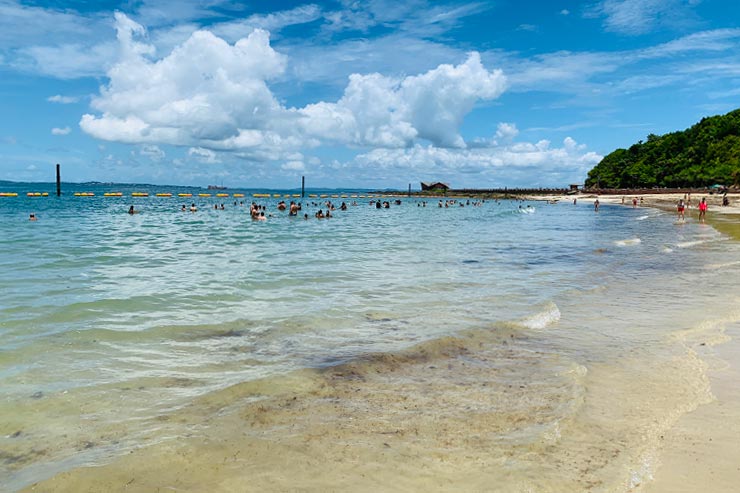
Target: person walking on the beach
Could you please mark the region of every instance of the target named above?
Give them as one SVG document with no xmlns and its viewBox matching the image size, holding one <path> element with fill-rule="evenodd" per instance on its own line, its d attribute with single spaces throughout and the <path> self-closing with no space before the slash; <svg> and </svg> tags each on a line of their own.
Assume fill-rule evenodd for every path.
<svg viewBox="0 0 740 493">
<path fill-rule="evenodd" d="M 633 208 L 637 207 L 637 199 L 638 201 L 637 197 L 634 197 L 632 202 L 633 204 Z"/>
<path fill-rule="evenodd" d="M 706 198 L 704 197 L 699 204 L 699 218 L 701 222 L 704 222 L 708 205 L 706 201 Z"/>
<path fill-rule="evenodd" d="M 679 220 L 684 221 L 685 219 L 684 211 L 685 209 L 685 204 L 684 199 L 679 199 L 679 201 L 677 207 L 678 214 Z"/>
</svg>

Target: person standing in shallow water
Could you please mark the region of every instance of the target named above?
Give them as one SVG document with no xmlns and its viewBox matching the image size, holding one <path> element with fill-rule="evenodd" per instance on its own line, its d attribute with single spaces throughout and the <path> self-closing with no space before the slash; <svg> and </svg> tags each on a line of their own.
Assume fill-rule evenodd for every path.
<svg viewBox="0 0 740 493">
<path fill-rule="evenodd" d="M 679 199 L 679 201 L 677 207 L 677 211 L 679 220 L 684 221 L 685 219 L 685 214 L 684 212 L 685 208 L 685 204 L 684 199 Z"/>
<path fill-rule="evenodd" d="M 706 198 L 704 197 L 699 204 L 699 218 L 701 222 L 704 222 L 708 205 L 706 201 Z"/>
<path fill-rule="evenodd" d="M 599 211 L 599 207 L 600 203 L 598 199 L 599 198 L 597 198 L 594 203 L 594 208 L 595 212 L 597 212 Z"/>
</svg>

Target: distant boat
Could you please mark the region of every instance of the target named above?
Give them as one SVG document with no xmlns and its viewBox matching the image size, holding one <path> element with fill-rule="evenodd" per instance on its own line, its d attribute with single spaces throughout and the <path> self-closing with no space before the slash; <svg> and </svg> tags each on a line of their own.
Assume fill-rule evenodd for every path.
<svg viewBox="0 0 740 493">
<path fill-rule="evenodd" d="M 225 190 L 228 188 L 224 186 L 212 185 L 208 185 L 207 189 L 210 190 Z"/>
</svg>

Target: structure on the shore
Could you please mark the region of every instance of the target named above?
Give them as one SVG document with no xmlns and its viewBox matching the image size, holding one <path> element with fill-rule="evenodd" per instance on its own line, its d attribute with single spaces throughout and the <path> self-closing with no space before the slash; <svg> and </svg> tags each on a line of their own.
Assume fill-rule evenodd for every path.
<svg viewBox="0 0 740 493">
<path fill-rule="evenodd" d="M 446 191 L 450 189 L 450 185 L 440 182 L 429 183 L 421 182 L 421 191 Z"/>
</svg>

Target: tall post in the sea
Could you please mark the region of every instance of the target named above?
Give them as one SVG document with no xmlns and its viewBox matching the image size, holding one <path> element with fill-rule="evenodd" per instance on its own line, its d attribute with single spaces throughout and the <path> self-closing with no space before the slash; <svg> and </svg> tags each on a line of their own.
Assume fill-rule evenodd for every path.
<svg viewBox="0 0 740 493">
<path fill-rule="evenodd" d="M 302 176 L 302 183 L 301 194 L 301 198 L 304 198 L 305 196 L 305 176 Z"/>
<path fill-rule="evenodd" d="M 57 196 L 59 197 L 61 194 L 61 190 L 60 169 L 60 164 L 56 163 L 56 184 Z"/>
<path fill-rule="evenodd" d="M 409 183 L 408 190 L 408 197 L 411 197 L 411 183 Z"/>
</svg>

